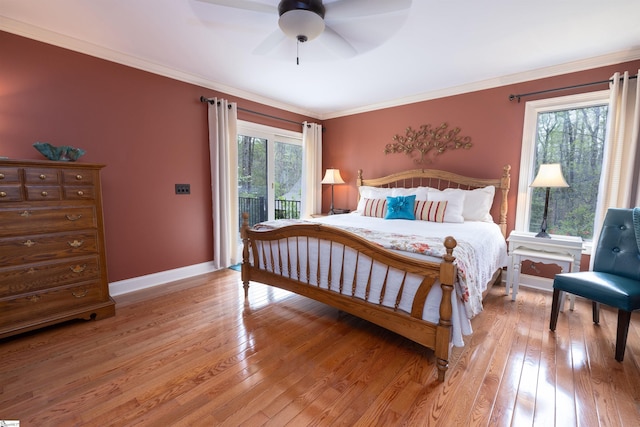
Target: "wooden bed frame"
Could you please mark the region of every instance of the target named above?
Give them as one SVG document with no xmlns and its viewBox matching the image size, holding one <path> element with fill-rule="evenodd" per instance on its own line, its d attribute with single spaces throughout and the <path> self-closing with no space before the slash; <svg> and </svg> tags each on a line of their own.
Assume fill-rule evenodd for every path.
<svg viewBox="0 0 640 427">
<path fill-rule="evenodd" d="M 448 365 L 452 322 L 451 294 L 457 275 L 453 253 L 456 243 L 454 237 L 447 237 L 444 242 L 446 253 L 441 262 L 422 261 L 392 252 L 351 233 L 332 227 L 320 224 L 293 225 L 267 231 L 256 231 L 248 226 L 248 214 L 244 213 L 241 234 L 244 244 L 241 274 L 246 299 L 248 295 L 250 280 L 278 287 L 332 306 L 378 325 L 434 350 L 438 372 L 438 380 L 443 382 Z M 410 313 L 397 309 L 402 289 L 394 296 L 397 302 L 395 309 L 363 300 L 353 295 L 347 295 L 322 288 L 312 283 L 308 264 L 306 271 L 300 271 L 300 261 L 296 269 L 271 265 L 271 270 L 255 265 L 252 260 L 277 258 L 279 260 L 298 259 L 296 254 L 281 253 L 282 245 L 276 245 L 277 254 L 265 254 L 263 242 L 267 243 L 268 251 L 274 251 L 272 243 L 292 239 L 308 242 L 309 238 L 345 246 L 356 252 L 358 257 L 362 256 L 380 263 L 388 269 L 397 269 L 405 274 L 416 274 L 422 279 Z M 363 179 L 361 169 L 358 173 L 357 186 L 394 187 L 410 187 L 427 186 L 435 188 L 451 188 L 472 189 L 492 185 L 497 188 L 493 204 L 499 203 L 499 226 L 506 237 L 507 198 L 510 185 L 510 165 L 503 168 L 501 176 L 495 179 L 477 179 L 437 170 L 412 170 L 374 179 Z M 442 298 L 439 309 L 439 320 L 436 324 L 421 319 L 426 297 L 437 279 L 441 282 Z M 339 283 L 341 290 L 343 277 L 332 277 L 330 272 L 326 276 L 314 278 L 315 282 Z M 489 286 L 501 279 L 501 268 L 494 275 Z M 369 270 L 368 294 L 372 274 Z M 381 302 L 387 286 L 383 286 Z"/>
</svg>

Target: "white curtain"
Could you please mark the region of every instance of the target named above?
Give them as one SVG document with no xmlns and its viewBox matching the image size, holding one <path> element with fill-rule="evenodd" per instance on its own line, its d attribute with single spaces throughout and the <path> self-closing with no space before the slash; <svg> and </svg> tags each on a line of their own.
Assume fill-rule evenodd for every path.
<svg viewBox="0 0 640 427">
<path fill-rule="evenodd" d="M 239 227 L 237 171 L 237 105 L 226 100 L 214 98 L 208 104 L 209 145 L 211 174 L 213 221 L 213 241 L 214 265 L 216 269 L 225 268 L 240 262 Z"/>
<path fill-rule="evenodd" d="M 619 72 L 613 75 L 610 87 L 610 97 L 607 136 L 602 168 L 602 176 L 600 181 L 598 203 L 596 210 L 594 225 L 594 242 L 598 241 L 601 225 L 608 209 L 612 207 L 627 208 L 637 206 L 640 202 L 638 188 L 638 172 L 637 149 L 640 124 L 640 86 L 637 79 L 630 79 L 629 73 L 625 72 L 622 76 Z"/>
<path fill-rule="evenodd" d="M 301 204 L 301 218 L 309 218 L 312 214 L 321 212 L 322 195 L 321 192 L 322 168 L 322 126 L 318 124 L 303 122 L 303 147 L 302 151 L 303 161 L 302 191 Z"/>
</svg>

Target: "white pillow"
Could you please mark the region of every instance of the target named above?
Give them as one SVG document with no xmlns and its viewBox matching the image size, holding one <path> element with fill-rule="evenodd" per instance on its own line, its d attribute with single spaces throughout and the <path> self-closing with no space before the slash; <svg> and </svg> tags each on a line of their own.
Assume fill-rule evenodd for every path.
<svg viewBox="0 0 640 427">
<path fill-rule="evenodd" d="M 441 191 L 436 189 L 430 188 L 428 194 L 428 201 L 447 201 L 447 204 L 444 218 L 444 222 L 455 223 L 460 223 L 464 222 L 463 212 L 465 196 L 465 193 L 461 191 L 457 192 L 453 191 Z"/>
<path fill-rule="evenodd" d="M 366 186 L 360 186 L 359 191 L 360 197 L 357 208 L 358 212 L 362 213 L 365 208 L 365 199 L 386 199 L 387 196 L 395 197 L 400 196 L 416 195 L 416 201 L 426 201 L 428 198 L 427 193 L 428 195 L 429 187 L 401 188 L 386 188 Z"/>
<path fill-rule="evenodd" d="M 416 201 L 427 201 L 428 187 L 416 187 L 414 188 L 393 188 L 392 195 L 394 197 L 401 196 L 405 196 L 416 195 Z"/>
<path fill-rule="evenodd" d="M 451 189 L 445 189 L 444 192 L 460 192 L 464 194 L 464 205 L 462 214 L 465 221 L 475 221 L 494 222 L 494 220 L 490 213 L 490 210 L 493 203 L 495 192 L 495 186 L 488 186 L 483 188 L 478 188 L 473 190 Z"/>
<path fill-rule="evenodd" d="M 365 199 L 386 199 L 387 196 L 392 196 L 393 188 L 383 188 L 367 186 L 360 186 L 359 189 L 360 198 L 358 202 L 357 211 L 362 213 L 365 207 Z"/>
</svg>

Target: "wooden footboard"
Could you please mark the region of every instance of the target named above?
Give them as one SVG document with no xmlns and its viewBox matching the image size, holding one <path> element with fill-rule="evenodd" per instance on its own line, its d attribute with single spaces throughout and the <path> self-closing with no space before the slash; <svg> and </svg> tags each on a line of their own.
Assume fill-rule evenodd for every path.
<svg viewBox="0 0 640 427">
<path fill-rule="evenodd" d="M 452 236 L 445 240 L 446 253 L 441 263 L 421 261 L 389 251 L 349 232 L 320 224 L 294 225 L 266 231 L 253 230 L 248 227 L 248 214 L 244 213 L 241 233 L 244 244 L 242 270 L 242 279 L 246 298 L 248 298 L 249 282 L 254 281 L 282 288 L 327 304 L 383 327 L 434 350 L 437 361 L 438 379 L 443 382 L 448 366 L 452 311 L 451 296 L 456 275 L 453 252 L 457 243 Z M 438 279 L 442 290 L 442 297 L 439 309 L 439 320 L 436 324 L 421 319 L 427 295 Z M 409 312 L 399 309 L 406 283 L 417 280 L 419 284 Z M 356 263 L 346 262 L 356 271 L 351 275 L 345 270 L 345 258 L 347 254 Z M 392 286 L 388 278 L 392 275 L 402 278 L 400 286 Z M 382 283 L 381 288 L 373 288 L 373 281 Z M 363 288 L 362 281 L 363 277 L 366 283 Z"/>
</svg>

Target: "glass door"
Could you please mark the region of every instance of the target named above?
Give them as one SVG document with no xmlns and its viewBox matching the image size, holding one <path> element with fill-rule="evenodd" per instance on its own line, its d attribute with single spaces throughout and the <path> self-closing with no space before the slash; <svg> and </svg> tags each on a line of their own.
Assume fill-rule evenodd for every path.
<svg viewBox="0 0 640 427">
<path fill-rule="evenodd" d="M 302 154 L 301 134 L 280 129 L 244 122 L 239 122 L 238 131 L 238 165 L 239 213 L 248 212 L 250 225 L 269 220 L 288 218 L 299 218 L 301 202 Z"/>
</svg>

